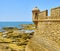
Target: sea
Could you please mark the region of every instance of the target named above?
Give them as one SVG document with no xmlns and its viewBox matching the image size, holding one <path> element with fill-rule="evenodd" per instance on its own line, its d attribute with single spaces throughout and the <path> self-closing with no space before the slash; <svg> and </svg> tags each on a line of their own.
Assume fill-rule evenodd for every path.
<svg viewBox="0 0 60 51">
<path fill-rule="evenodd" d="M 15 27 L 20 28 L 20 25 L 23 24 L 33 24 L 33 22 L 0 22 L 0 31 L 2 31 L 2 28 L 5 27 Z"/>
</svg>

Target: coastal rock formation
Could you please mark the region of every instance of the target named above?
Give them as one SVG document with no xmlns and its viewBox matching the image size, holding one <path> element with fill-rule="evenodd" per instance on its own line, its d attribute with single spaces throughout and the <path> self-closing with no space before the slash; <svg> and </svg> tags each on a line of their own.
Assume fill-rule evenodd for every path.
<svg viewBox="0 0 60 51">
<path fill-rule="evenodd" d="M 31 38 L 31 39 L 26 47 L 26 49 L 24 50 L 29 51 L 60 51 L 60 7 L 54 8 L 51 9 L 51 14 L 52 15 L 48 16 L 48 11 L 47 10 L 43 11 L 40 11 L 37 7 L 32 10 L 32 15 L 33 21 L 36 26 L 35 28 L 35 32 L 33 36 L 33 38 Z"/>
</svg>

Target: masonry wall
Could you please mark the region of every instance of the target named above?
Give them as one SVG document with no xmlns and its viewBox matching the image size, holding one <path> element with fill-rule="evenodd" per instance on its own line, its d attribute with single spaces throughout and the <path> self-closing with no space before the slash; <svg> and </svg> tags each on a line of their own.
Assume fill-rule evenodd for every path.
<svg viewBox="0 0 60 51">
<path fill-rule="evenodd" d="M 54 19 L 59 19 L 60 17 L 59 18 L 60 14 L 60 7 L 56 7 L 58 8 L 52 8 L 51 11 L 51 18 Z"/>
<path fill-rule="evenodd" d="M 51 9 L 51 14 L 49 19 L 48 17 L 50 16 L 47 16 L 47 11 L 41 12 L 39 13 L 39 17 L 37 18 L 39 18 L 37 22 L 38 24 L 36 29 L 35 30 L 34 36 L 33 37 L 28 44 L 26 48 L 26 51 L 60 51 L 60 7 L 56 8 Z M 58 19 L 59 19 L 59 20 L 58 21 Z M 34 21 L 34 20 L 33 19 L 33 21 Z"/>
<path fill-rule="evenodd" d="M 48 10 L 47 10 L 40 12 L 38 16 L 38 20 L 43 19 L 47 19 L 48 14 Z"/>
</svg>

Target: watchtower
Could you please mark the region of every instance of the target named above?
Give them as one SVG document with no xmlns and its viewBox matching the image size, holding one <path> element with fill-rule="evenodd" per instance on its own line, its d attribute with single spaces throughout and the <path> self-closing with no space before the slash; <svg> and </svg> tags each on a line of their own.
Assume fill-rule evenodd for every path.
<svg viewBox="0 0 60 51">
<path fill-rule="evenodd" d="M 35 22 L 36 28 L 38 24 L 38 19 L 40 11 L 36 6 L 35 8 L 33 8 L 32 13 L 32 17 L 34 24 Z"/>
</svg>

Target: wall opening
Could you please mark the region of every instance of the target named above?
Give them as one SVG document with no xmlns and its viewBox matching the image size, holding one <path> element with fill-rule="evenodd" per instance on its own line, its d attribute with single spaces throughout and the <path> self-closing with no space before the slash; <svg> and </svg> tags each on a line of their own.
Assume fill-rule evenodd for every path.
<svg viewBox="0 0 60 51">
<path fill-rule="evenodd" d="M 48 16 L 50 16 L 50 10 L 48 10 Z"/>
</svg>

